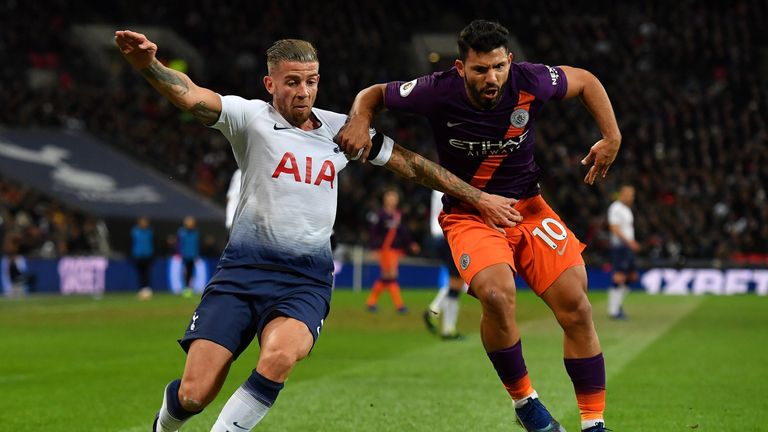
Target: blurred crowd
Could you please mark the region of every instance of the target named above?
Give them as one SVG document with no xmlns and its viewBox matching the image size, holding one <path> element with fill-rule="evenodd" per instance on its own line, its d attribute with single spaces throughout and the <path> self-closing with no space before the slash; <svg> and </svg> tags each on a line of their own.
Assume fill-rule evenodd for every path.
<svg viewBox="0 0 768 432">
<path fill-rule="evenodd" d="M 581 182 L 587 170 L 578 163 L 600 135 L 588 113 L 578 102 L 550 103 L 539 120 L 537 158 L 544 171 L 543 192 L 576 234 L 588 245 L 586 259 L 595 264 L 603 259 L 608 248 L 605 213 L 620 182 L 636 186 L 636 229 L 645 257 L 662 263 L 711 258 L 730 260 L 768 253 L 768 124 L 768 85 L 762 77 L 768 72 L 768 34 L 760 30 L 768 18 L 768 4 L 763 0 L 665 2 L 661 0 L 630 2 L 555 0 L 528 4 L 481 0 L 470 2 L 411 2 L 402 0 L 368 4 L 344 0 L 317 2 L 243 2 L 237 6 L 210 0 L 186 1 L 182 10 L 157 2 L 118 2 L 83 4 L 63 0 L 40 3 L 9 0 L 0 5 L 0 16 L 14 16 L 0 27 L 0 125 L 7 127 L 51 127 L 86 130 L 201 194 L 224 204 L 228 182 L 236 166 L 226 139 L 214 131 L 207 130 L 163 100 L 113 51 L 108 68 L 91 65 L 70 31 L 74 24 L 101 23 L 119 29 L 136 24 L 170 27 L 199 51 L 205 62 L 205 70 L 189 70 L 192 79 L 222 94 L 268 99 L 262 84 L 266 48 L 277 38 L 296 37 L 313 41 L 320 52 L 322 77 L 316 106 L 345 113 L 358 90 L 375 83 L 415 77 L 407 60 L 414 33 L 443 31 L 455 35 L 472 17 L 494 18 L 509 28 L 521 45 L 526 61 L 577 66 L 590 70 L 603 82 L 612 100 L 623 135 L 623 146 L 608 178 L 590 187 Z M 393 178 L 386 170 L 352 163 L 340 177 L 340 204 L 335 233 L 340 243 L 366 243 L 366 215 L 374 209 L 385 187 L 396 185 L 404 197 L 401 208 L 414 238 L 428 237 L 429 190 Z M 60 254 L 70 232 L 86 233 L 94 218 L 77 214 L 20 186 L 1 180 L 3 220 L 13 221 L 14 231 L 42 232 L 21 237 L 39 247 L 48 240 Z M 403 145 L 434 158 L 432 137 L 425 122 L 411 117 L 384 115 L 378 125 Z M 68 228 L 66 237 L 56 226 L 58 219 Z M 171 60 L 160 45 L 159 58 Z M 29 221 L 26 225 L 18 223 L 22 213 Z"/>
<path fill-rule="evenodd" d="M 29 188 L 0 177 L 0 246 L 4 255 L 36 255 L 48 257 L 77 254 L 105 254 L 110 254 L 109 235 L 106 224 L 103 220 L 92 217 L 72 209 Z"/>
</svg>

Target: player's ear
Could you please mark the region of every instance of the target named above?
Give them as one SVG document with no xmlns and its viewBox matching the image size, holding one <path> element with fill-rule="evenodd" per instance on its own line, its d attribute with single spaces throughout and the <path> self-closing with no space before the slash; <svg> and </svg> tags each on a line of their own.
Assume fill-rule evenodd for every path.
<svg viewBox="0 0 768 432">
<path fill-rule="evenodd" d="M 271 76 L 267 75 L 263 77 L 263 82 L 266 89 L 270 94 L 274 94 L 274 82 Z"/>
<path fill-rule="evenodd" d="M 463 78 L 465 77 L 464 64 L 460 59 L 456 59 L 455 62 L 455 66 L 459 75 Z"/>
<path fill-rule="evenodd" d="M 509 52 L 508 57 L 509 64 L 511 64 L 513 60 L 513 53 L 511 52 Z"/>
</svg>

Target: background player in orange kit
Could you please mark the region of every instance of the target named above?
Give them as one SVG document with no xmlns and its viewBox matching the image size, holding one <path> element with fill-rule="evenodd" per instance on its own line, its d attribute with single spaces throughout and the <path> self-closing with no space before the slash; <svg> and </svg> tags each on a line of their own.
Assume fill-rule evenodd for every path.
<svg viewBox="0 0 768 432">
<path fill-rule="evenodd" d="M 410 241 L 410 236 L 402 221 L 402 214 L 398 208 L 400 197 L 399 192 L 393 188 L 387 188 L 382 197 L 382 207 L 380 211 L 371 216 L 372 220 L 371 233 L 369 240 L 371 248 L 376 249 L 378 254 L 380 266 L 380 278 L 375 282 L 367 301 L 368 311 L 374 312 L 378 310 L 377 302 L 380 295 L 385 289 L 389 291 L 396 309 L 399 313 L 406 313 L 407 309 L 402 298 L 398 281 L 398 275 L 399 257 L 403 254 L 406 247 L 413 253 L 418 253 L 420 248 L 417 243 Z"/>
<path fill-rule="evenodd" d="M 518 199 L 516 209 L 523 215 L 523 223 L 502 232 L 486 227 L 473 209 L 449 197 L 445 202 L 440 221 L 460 273 L 482 305 L 481 338 L 490 360 L 514 402 L 517 419 L 529 431 L 564 431 L 563 427 L 548 413 L 531 384 L 523 357 L 521 340 L 516 318 L 516 289 L 514 277 L 518 272 L 551 309 L 564 332 L 564 364 L 573 383 L 581 415 L 581 429 L 590 432 L 604 431 L 605 369 L 602 352 L 592 319 L 591 306 L 586 294 L 587 288 L 586 270 L 581 254 L 584 247 L 541 196 L 539 189 L 540 169 L 534 159 L 535 123 L 542 106 L 547 101 L 578 97 L 594 117 L 602 136 L 581 163 L 594 163 L 584 180 L 591 185 L 598 175 L 605 176 L 619 149 L 621 137 L 609 98 L 600 81 L 586 70 L 571 67 L 512 62 L 513 56 L 508 47 L 509 31 L 498 23 L 477 19 L 462 30 L 458 39 L 459 56 L 454 68 L 405 82 L 398 81 L 372 86 L 358 93 L 350 113 L 350 121 L 336 139 L 344 151 L 354 153 L 368 141 L 368 128 L 375 113 L 384 107 L 426 116 L 432 126 L 440 164 L 464 180 L 484 191 Z"/>
</svg>

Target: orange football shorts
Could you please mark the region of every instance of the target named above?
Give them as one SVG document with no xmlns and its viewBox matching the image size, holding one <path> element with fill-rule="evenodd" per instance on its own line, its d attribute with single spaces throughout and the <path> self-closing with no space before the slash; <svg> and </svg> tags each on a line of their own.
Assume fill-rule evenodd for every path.
<svg viewBox="0 0 768 432">
<path fill-rule="evenodd" d="M 403 253 L 398 249 L 385 248 L 379 250 L 379 260 L 381 271 L 386 272 L 396 272 L 398 269 L 398 264 L 399 258 Z"/>
<path fill-rule="evenodd" d="M 585 265 L 581 253 L 586 246 L 578 240 L 540 195 L 520 200 L 514 207 L 522 214 L 523 221 L 513 228 L 505 228 L 505 235 L 486 225 L 480 216 L 460 209 L 454 209 L 449 213 L 442 212 L 439 217 L 439 222 L 450 245 L 453 259 L 464 281 L 469 284 L 477 273 L 494 264 L 507 263 L 517 275 L 517 272 L 538 295 L 542 295 L 551 284 L 568 268 L 578 265 Z"/>
</svg>

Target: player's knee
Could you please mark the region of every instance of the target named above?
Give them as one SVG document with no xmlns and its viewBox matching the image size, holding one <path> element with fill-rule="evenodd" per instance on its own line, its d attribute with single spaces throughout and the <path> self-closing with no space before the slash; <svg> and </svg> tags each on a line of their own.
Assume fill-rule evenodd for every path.
<svg viewBox="0 0 768 432">
<path fill-rule="evenodd" d="M 179 401 L 184 409 L 190 412 L 196 412 L 205 408 L 216 396 L 216 392 L 213 385 L 211 385 L 199 380 L 189 381 L 191 380 L 183 380 L 179 388 Z"/>
<path fill-rule="evenodd" d="M 592 306 L 585 295 L 569 303 L 557 313 L 557 319 L 561 326 L 566 330 L 583 328 L 592 324 Z"/>
<path fill-rule="evenodd" d="M 304 357 L 294 349 L 290 349 L 286 347 L 280 347 L 263 352 L 260 356 L 259 363 L 269 370 L 273 371 L 279 375 L 290 369 L 300 360 Z"/>
<path fill-rule="evenodd" d="M 475 292 L 483 307 L 484 313 L 490 313 L 502 315 L 510 311 L 514 311 L 515 303 L 515 288 L 514 284 L 494 281 L 486 284 Z"/>
</svg>

